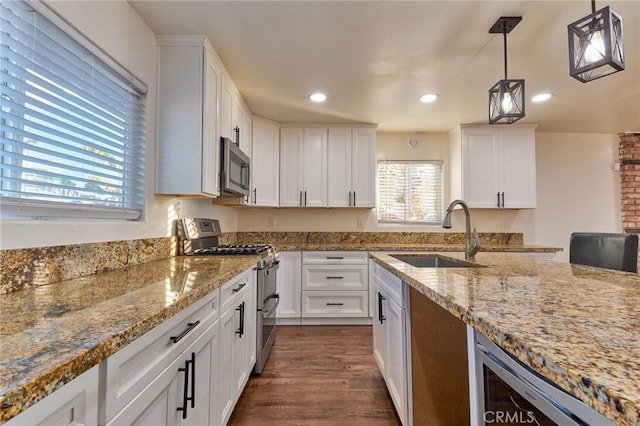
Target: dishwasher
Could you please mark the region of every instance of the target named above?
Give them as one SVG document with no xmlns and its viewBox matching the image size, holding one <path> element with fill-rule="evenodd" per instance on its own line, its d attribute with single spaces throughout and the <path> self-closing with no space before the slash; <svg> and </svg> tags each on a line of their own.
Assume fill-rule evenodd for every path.
<svg viewBox="0 0 640 426">
<path fill-rule="evenodd" d="M 575 426 L 616 426 L 613 422 L 578 399 L 560 388 L 505 351 L 482 334 L 474 331 L 475 355 L 475 381 L 477 388 L 477 425 L 501 424 L 506 425 L 531 425 L 544 426 L 548 425 Z"/>
</svg>

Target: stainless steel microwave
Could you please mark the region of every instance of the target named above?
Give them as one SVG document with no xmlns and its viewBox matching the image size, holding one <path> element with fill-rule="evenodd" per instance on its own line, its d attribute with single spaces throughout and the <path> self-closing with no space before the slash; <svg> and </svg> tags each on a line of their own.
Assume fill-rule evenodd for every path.
<svg viewBox="0 0 640 426">
<path fill-rule="evenodd" d="M 225 195 L 231 195 L 248 196 L 250 192 L 250 157 L 244 153 L 234 141 L 228 138 L 221 137 L 221 168 L 220 172 L 221 184 L 221 192 Z"/>
</svg>

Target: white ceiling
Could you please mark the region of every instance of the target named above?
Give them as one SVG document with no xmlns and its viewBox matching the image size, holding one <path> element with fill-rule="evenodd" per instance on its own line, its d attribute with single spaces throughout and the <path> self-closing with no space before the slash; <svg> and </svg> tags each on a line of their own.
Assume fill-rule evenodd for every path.
<svg viewBox="0 0 640 426">
<path fill-rule="evenodd" d="M 518 123 L 538 125 L 538 131 L 554 132 L 614 133 L 640 130 L 640 1 L 598 1 L 597 9 L 609 5 L 623 17 L 626 61 L 626 70 L 588 83 L 582 83 L 568 76 L 567 24 L 592 12 L 589 0 L 557 1 L 237 1 L 129 0 L 132 6 L 156 34 L 204 34 L 209 38 L 253 114 L 280 122 L 377 123 L 379 131 L 398 132 L 445 132 L 462 123 L 487 123 L 488 89 L 504 76 L 502 34 L 489 34 L 488 30 L 500 16 L 522 16 L 523 20 L 508 36 L 508 77 L 526 79 L 526 117 Z M 547 103 L 535 104 L 529 101 L 531 95 L 547 90 L 555 96 Z M 325 91 L 329 99 L 321 105 L 309 103 L 308 95 L 315 90 Z M 437 92 L 441 97 L 433 104 L 419 104 L 418 97 L 427 92 Z"/>
</svg>

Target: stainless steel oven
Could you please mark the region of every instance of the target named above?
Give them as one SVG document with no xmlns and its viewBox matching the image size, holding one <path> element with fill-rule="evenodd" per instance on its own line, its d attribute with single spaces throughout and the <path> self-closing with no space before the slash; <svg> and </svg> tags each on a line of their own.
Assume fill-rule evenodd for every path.
<svg viewBox="0 0 640 426">
<path fill-rule="evenodd" d="M 220 172 L 221 186 L 221 191 L 226 194 L 235 195 L 248 196 L 250 192 L 250 159 L 239 147 L 235 142 L 230 139 L 222 137 L 221 140 L 221 168 Z"/>
<path fill-rule="evenodd" d="M 235 244 L 219 245 L 219 238 L 222 234 L 219 222 L 213 219 L 191 218 L 183 218 L 179 223 L 179 234 L 183 240 L 182 245 L 184 255 L 259 255 L 260 257 L 255 268 L 257 293 L 256 306 L 256 364 L 254 368 L 254 374 L 261 374 L 275 340 L 276 332 L 276 312 L 279 302 L 279 296 L 276 292 L 276 276 L 279 265 L 279 255 L 277 251 L 272 245 L 260 244 Z"/>
<path fill-rule="evenodd" d="M 261 374 L 275 340 L 276 332 L 276 312 L 279 302 L 279 295 L 276 291 L 276 273 L 279 266 L 279 261 L 275 260 L 272 264 L 257 269 L 257 300 L 258 306 L 256 330 L 257 350 L 256 364 L 254 370 L 254 374 Z"/>
<path fill-rule="evenodd" d="M 475 360 L 478 412 L 478 418 L 471 424 L 486 425 L 500 424 L 507 425 L 536 425 L 540 426 L 557 425 L 586 426 L 584 425 L 613 426 L 612 422 L 578 399 L 563 390 L 502 349 L 480 333 L 475 332 L 474 340 L 475 346 Z"/>
</svg>

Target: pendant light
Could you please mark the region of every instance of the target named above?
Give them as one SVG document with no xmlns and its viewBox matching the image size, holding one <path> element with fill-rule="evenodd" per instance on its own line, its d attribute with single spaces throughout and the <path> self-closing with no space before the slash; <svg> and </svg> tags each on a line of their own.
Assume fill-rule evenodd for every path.
<svg viewBox="0 0 640 426">
<path fill-rule="evenodd" d="M 623 35 L 622 18 L 608 6 L 596 12 L 595 0 L 591 0 L 592 13 L 569 25 L 568 26 L 570 69 L 570 75 L 582 82 L 586 82 L 609 75 L 624 69 Z"/>
<path fill-rule="evenodd" d="M 489 124 L 512 124 L 525 116 L 525 81 L 522 79 L 507 79 L 507 35 L 522 19 L 522 17 L 502 17 L 490 28 L 489 33 L 499 33 L 503 34 L 504 42 L 504 79 L 495 84 L 489 91 Z"/>
</svg>

